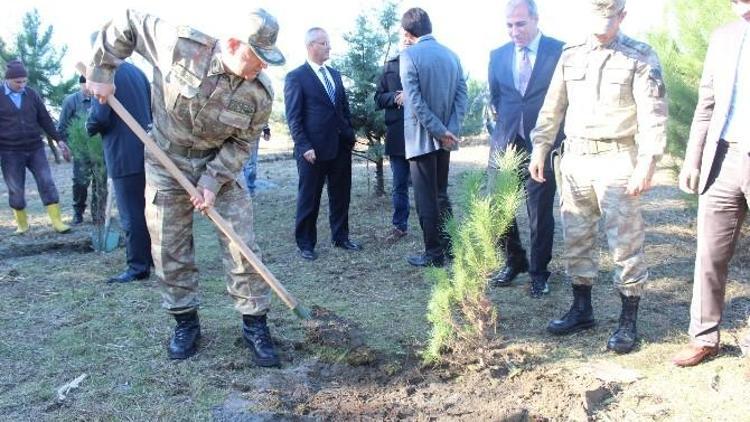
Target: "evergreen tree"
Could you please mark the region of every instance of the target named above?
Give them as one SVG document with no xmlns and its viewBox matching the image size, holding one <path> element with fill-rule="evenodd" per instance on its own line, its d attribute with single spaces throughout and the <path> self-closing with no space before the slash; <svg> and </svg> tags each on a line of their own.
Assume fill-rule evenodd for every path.
<svg viewBox="0 0 750 422">
<path fill-rule="evenodd" d="M 376 170 L 375 176 L 376 182 L 375 195 L 385 195 L 383 168 L 385 126 L 383 112 L 377 108 L 373 98 L 379 76 L 386 59 L 397 52 L 398 36 L 398 24 L 397 5 L 394 1 L 388 1 L 379 9 L 360 14 L 356 19 L 355 29 L 345 34 L 344 39 L 348 45 L 347 53 L 342 57 L 334 60 L 334 65 L 346 79 L 348 97 L 352 116 L 352 123 L 358 136 L 365 139 L 367 148 L 361 156 L 374 163 Z"/>
<path fill-rule="evenodd" d="M 476 136 L 480 134 L 484 127 L 484 111 L 488 101 L 488 97 L 489 93 L 487 84 L 474 79 L 468 78 L 467 83 L 467 111 L 463 121 L 461 135 L 464 136 Z"/>
<path fill-rule="evenodd" d="M 664 21 L 672 23 L 664 28 L 649 34 L 649 42 L 656 50 L 660 58 L 669 99 L 668 152 L 679 158 L 683 157 L 698 96 L 698 88 L 705 56 L 711 33 L 719 26 L 735 17 L 725 0 L 669 0 Z"/>
<path fill-rule="evenodd" d="M 434 283 L 428 305 L 427 318 L 432 327 L 431 334 L 422 356 L 426 362 L 444 362 L 447 355 L 467 357 L 495 339 L 497 315 L 497 309 L 488 296 L 488 276 L 503 266 L 503 256 L 497 252 L 497 244 L 510 225 L 523 198 L 518 167 L 524 159 L 523 153 L 517 153 L 511 149 L 507 153 L 497 156 L 498 172 L 493 191 L 488 193 L 485 182 L 486 170 L 475 170 L 464 173 L 460 182 L 460 194 L 456 203 L 460 211 L 445 224 L 450 237 L 451 248 L 454 258 L 449 268 L 431 268 L 426 271 L 426 278 Z"/>
<path fill-rule="evenodd" d="M 53 29 L 51 25 L 42 30 L 39 12 L 35 9 L 24 15 L 22 22 L 22 30 L 16 34 L 14 44 L 10 47 L 0 38 L 0 61 L 4 69 L 5 62 L 17 58 L 23 62 L 28 72 L 28 84 L 39 92 L 42 97 L 51 105 L 59 107 L 66 95 L 74 91 L 77 84 L 77 78 L 63 79 L 61 62 L 66 52 L 67 48 L 63 46 L 59 51 L 52 44 Z"/>
</svg>

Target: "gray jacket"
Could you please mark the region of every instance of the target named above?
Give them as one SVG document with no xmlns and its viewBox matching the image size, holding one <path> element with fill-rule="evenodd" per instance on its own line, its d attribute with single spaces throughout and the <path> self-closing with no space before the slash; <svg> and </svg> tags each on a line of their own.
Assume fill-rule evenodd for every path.
<svg viewBox="0 0 750 422">
<path fill-rule="evenodd" d="M 419 37 L 418 42 L 402 51 L 400 61 L 400 75 L 405 95 L 404 108 L 404 123 L 405 151 L 407 159 L 430 153 L 440 149 L 439 138 L 449 131 L 459 137 L 467 105 L 467 88 L 460 62 L 456 54 L 436 41 L 431 34 Z"/>
</svg>

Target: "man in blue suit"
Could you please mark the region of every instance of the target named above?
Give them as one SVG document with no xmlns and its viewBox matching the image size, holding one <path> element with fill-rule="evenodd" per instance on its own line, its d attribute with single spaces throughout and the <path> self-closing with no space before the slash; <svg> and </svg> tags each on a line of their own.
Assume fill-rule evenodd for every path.
<svg viewBox="0 0 750 422">
<path fill-rule="evenodd" d="M 405 42 L 412 45 L 403 50 L 400 57 L 400 74 L 404 95 L 404 133 L 406 158 L 410 161 L 410 169 L 417 212 L 423 233 L 424 253 L 407 257 L 407 261 L 413 266 L 442 266 L 450 250 L 449 239 L 443 229 L 445 222 L 452 212 L 447 190 L 450 159 L 450 151 L 457 149 L 461 127 L 467 104 L 467 88 L 461 65 L 457 55 L 436 41 L 432 34 L 432 26 L 428 14 L 420 8 L 412 8 L 405 12 L 401 21 Z"/>
<path fill-rule="evenodd" d="M 528 271 L 531 279 L 530 292 L 533 298 L 549 292 L 547 283 L 550 273 L 547 268 L 551 258 L 554 229 L 553 205 L 556 187 L 552 166 L 545 166 L 549 174 L 545 182 L 539 183 L 528 177 L 527 167 L 532 148 L 530 133 L 534 127 L 557 63 L 561 55 L 563 43 L 555 39 L 542 35 L 538 28 L 538 10 L 534 0 L 509 0 L 506 7 L 506 22 L 509 35 L 512 41 L 491 52 L 488 79 L 492 104 L 497 114 L 497 121 L 492 137 L 489 164 L 489 174 L 490 186 L 494 181 L 496 159 L 510 147 L 528 156 L 520 168 L 525 179 L 526 201 L 530 227 L 530 262 L 521 243 L 518 227 L 515 219 L 501 243 L 505 254 L 505 267 L 492 278 L 495 286 L 509 286 L 518 274 Z M 563 133 L 559 133 L 555 147 L 560 145 Z"/>
<path fill-rule="evenodd" d="M 317 242 L 316 227 L 323 185 L 327 183 L 329 199 L 329 220 L 333 246 L 348 250 L 358 251 L 363 248 L 349 238 L 348 216 L 351 186 L 351 152 L 355 142 L 355 134 L 351 124 L 349 104 L 339 71 L 323 64 L 329 59 L 330 41 L 325 29 L 315 27 L 307 31 L 305 40 L 308 56 L 307 62 L 286 75 L 284 89 L 286 117 L 293 141 L 299 176 L 295 236 L 300 256 L 307 260 L 314 260 L 318 257 L 314 249 Z"/>
<path fill-rule="evenodd" d="M 111 109 L 108 104 L 102 104 L 93 100 L 86 127 L 90 136 L 102 134 L 105 160 L 108 174 L 112 179 L 122 227 L 125 234 L 126 245 L 127 267 L 123 272 L 109 279 L 110 283 L 123 283 L 148 278 L 152 262 L 150 238 L 145 219 L 145 190 L 144 145 L 119 117 Z M 144 73 L 132 64 L 124 62 L 117 69 L 114 80 L 117 89 L 115 96 L 145 130 L 152 124 L 150 85 Z"/>
</svg>

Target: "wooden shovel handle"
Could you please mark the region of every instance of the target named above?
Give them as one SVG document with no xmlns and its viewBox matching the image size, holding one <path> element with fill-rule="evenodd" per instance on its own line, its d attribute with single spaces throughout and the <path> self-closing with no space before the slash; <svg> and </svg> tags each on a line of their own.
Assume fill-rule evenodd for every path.
<svg viewBox="0 0 750 422">
<path fill-rule="evenodd" d="M 288 307 L 297 313 L 299 303 L 286 289 L 245 243 L 241 239 L 231 226 L 217 213 L 215 209 L 210 207 L 204 212 L 214 223 L 231 241 L 277 295 Z M 191 197 L 202 196 L 197 189 L 177 167 L 172 161 L 155 143 L 132 116 L 112 94 L 107 99 L 108 103 L 115 112 L 145 145 L 145 147 L 170 174 L 188 193 Z"/>
</svg>

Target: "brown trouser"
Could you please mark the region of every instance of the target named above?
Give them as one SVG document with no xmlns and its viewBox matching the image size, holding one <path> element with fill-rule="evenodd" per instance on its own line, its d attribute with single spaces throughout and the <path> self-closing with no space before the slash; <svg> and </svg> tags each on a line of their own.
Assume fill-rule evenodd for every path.
<svg viewBox="0 0 750 422">
<path fill-rule="evenodd" d="M 709 175 L 708 188 L 704 194 L 700 196 L 697 220 L 697 246 L 689 333 L 695 344 L 702 346 L 714 346 L 719 344 L 719 326 L 722 316 L 729 261 L 733 255 L 743 222 L 747 213 L 750 196 L 750 156 L 740 151 L 738 144 L 731 144 L 721 141 L 717 149 L 713 168 Z"/>
</svg>

